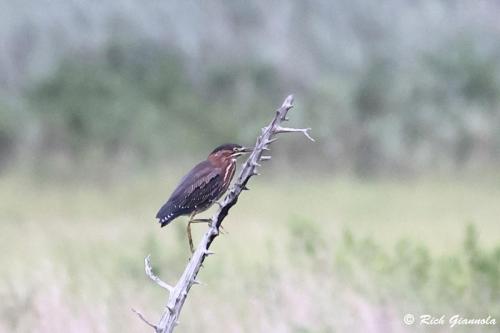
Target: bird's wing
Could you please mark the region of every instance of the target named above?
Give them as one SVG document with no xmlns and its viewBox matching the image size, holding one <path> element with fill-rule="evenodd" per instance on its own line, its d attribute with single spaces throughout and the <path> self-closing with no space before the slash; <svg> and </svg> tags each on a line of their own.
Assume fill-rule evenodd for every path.
<svg viewBox="0 0 500 333">
<path fill-rule="evenodd" d="M 216 200 L 217 198 L 211 199 L 214 193 L 219 193 L 221 189 L 218 187 L 222 186 L 222 180 L 218 169 L 213 167 L 208 161 L 203 161 L 194 167 L 189 173 L 184 176 L 168 200 L 158 212 L 157 216 L 162 224 L 166 224 L 176 217 L 182 215 L 188 214 L 205 205 L 211 200 Z"/>
<path fill-rule="evenodd" d="M 183 194 L 179 195 L 182 200 L 182 205 L 186 207 L 190 207 L 195 209 L 199 209 L 206 205 L 210 205 L 210 203 L 218 199 L 218 195 L 220 194 L 223 185 L 222 178 L 220 175 L 220 170 L 211 166 L 210 162 L 204 161 L 198 165 L 192 170 L 193 174 L 186 176 L 179 187 L 179 191 Z"/>
<path fill-rule="evenodd" d="M 222 178 L 218 172 L 214 171 L 205 178 L 200 180 L 193 185 L 191 190 L 185 201 L 188 206 L 193 207 L 197 210 L 203 210 L 209 207 L 213 202 L 217 200 L 222 193 L 223 183 Z"/>
<path fill-rule="evenodd" d="M 216 178 L 219 174 L 219 169 L 213 167 L 211 163 L 205 160 L 196 165 L 190 172 L 183 177 L 171 196 L 171 199 L 175 197 L 187 197 L 189 193 L 193 193 L 196 188 L 204 187 L 206 184 L 211 182 L 213 178 Z"/>
</svg>

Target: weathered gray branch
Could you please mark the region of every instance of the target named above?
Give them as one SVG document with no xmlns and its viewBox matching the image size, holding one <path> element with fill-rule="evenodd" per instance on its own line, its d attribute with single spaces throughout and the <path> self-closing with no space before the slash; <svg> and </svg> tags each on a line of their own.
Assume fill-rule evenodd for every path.
<svg viewBox="0 0 500 333">
<path fill-rule="evenodd" d="M 269 125 L 262 129 L 262 134 L 258 137 L 253 151 L 243 165 L 240 173 L 234 185 L 227 194 L 219 208 L 212 218 L 212 223 L 208 230 L 204 235 L 196 250 L 192 256 L 180 279 L 174 287 L 167 284 L 153 274 L 150 262 L 150 256 L 146 257 L 145 262 L 145 270 L 147 275 L 155 282 L 162 287 L 168 290 L 170 294 L 164 311 L 158 324 L 154 325 L 149 322 L 138 312 L 134 310 L 142 320 L 155 329 L 156 333 L 170 333 L 178 323 L 178 319 L 182 308 L 188 294 L 192 286 L 199 283 L 196 277 L 204 261 L 209 255 L 214 254 L 209 249 L 211 244 L 219 234 L 222 221 L 228 214 L 230 208 L 236 204 L 239 196 L 243 190 L 248 190 L 246 185 L 251 177 L 259 174 L 256 169 L 261 166 L 259 162 L 271 159 L 271 156 L 266 156 L 262 155 L 264 151 L 268 151 L 271 143 L 278 139 L 274 136 L 280 133 L 297 132 L 301 132 L 309 139 L 314 141 L 308 133 L 309 128 L 305 129 L 288 128 L 279 126 L 281 123 L 288 120 L 287 115 L 288 111 L 293 107 L 293 96 L 289 95 L 284 101 L 282 105 L 276 112 L 275 116 Z"/>
<path fill-rule="evenodd" d="M 139 318 L 145 323 L 149 326 L 153 328 L 156 331 L 158 331 L 158 327 L 150 322 L 138 311 L 133 308 L 131 310 L 138 315 Z"/>
<path fill-rule="evenodd" d="M 147 276 L 161 287 L 168 290 L 170 293 L 173 292 L 174 288 L 163 281 L 157 276 L 152 272 L 152 269 L 150 259 L 150 255 L 148 255 L 145 259 L 144 264 L 145 262 L 145 271 Z"/>
</svg>

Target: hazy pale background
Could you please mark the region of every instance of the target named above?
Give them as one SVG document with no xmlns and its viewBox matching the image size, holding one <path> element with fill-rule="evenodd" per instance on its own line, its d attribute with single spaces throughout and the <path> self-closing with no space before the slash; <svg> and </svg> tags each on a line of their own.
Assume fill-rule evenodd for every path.
<svg viewBox="0 0 500 333">
<path fill-rule="evenodd" d="M 183 218 L 161 230 L 153 217 L 184 172 L 220 143 L 233 142 L 251 145 L 287 94 L 295 93 L 297 106 L 290 112 L 292 126 L 313 127 L 314 144 L 297 135 L 282 137 L 273 147 L 273 160 L 262 168 L 263 176 L 253 181 L 224 224 L 229 233 L 216 241 L 216 255 L 208 260 L 199 278 L 207 284 L 193 289 L 183 311 L 178 332 L 449 332 L 449 326 L 405 326 L 403 314 L 459 315 L 469 318 L 492 316 L 500 321 L 500 71 L 500 5 L 495 1 L 394 0 L 286 1 L 13 1 L 1 0 L 0 5 L 0 297 L 0 332 L 143 332 L 148 329 L 129 309 L 138 308 L 154 321 L 160 316 L 167 295 L 144 276 L 142 259 L 150 252 L 159 275 L 172 284 L 180 275 L 189 255 Z M 453 328 L 453 332 L 499 331 L 497 327 L 475 326 Z M 197 238 L 205 228 L 196 225 Z"/>
</svg>

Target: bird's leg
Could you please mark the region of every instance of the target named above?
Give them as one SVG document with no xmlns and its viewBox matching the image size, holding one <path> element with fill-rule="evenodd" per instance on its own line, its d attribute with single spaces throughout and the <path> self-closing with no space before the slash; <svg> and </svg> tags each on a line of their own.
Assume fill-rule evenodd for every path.
<svg viewBox="0 0 500 333">
<path fill-rule="evenodd" d="M 191 227 L 191 223 L 208 223 L 210 226 L 212 221 L 211 219 L 193 219 L 193 218 L 195 214 L 191 214 L 193 215 L 190 215 L 190 219 L 187 226 L 187 230 L 188 240 L 191 252 L 192 253 L 194 253 L 194 246 L 192 238 Z"/>
<path fill-rule="evenodd" d="M 187 230 L 188 242 L 190 247 L 191 253 L 194 253 L 194 247 L 192 239 L 191 226 L 192 221 L 195 214 L 194 212 L 192 215 L 191 213 L 187 226 Z"/>
</svg>

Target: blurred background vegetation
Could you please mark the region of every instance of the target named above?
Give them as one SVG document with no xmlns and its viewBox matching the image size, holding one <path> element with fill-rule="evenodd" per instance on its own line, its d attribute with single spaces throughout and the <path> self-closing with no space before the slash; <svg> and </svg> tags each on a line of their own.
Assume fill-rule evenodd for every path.
<svg viewBox="0 0 500 333">
<path fill-rule="evenodd" d="M 288 93 L 296 94 L 296 107 L 291 113 L 292 125 L 312 127 L 315 145 L 296 135 L 280 139 L 273 150 L 273 160 L 229 217 L 230 235 L 216 244 L 219 255 L 209 262 L 201 278 L 209 285 L 195 290 L 187 303 L 180 332 L 366 332 L 447 331 L 446 327 L 408 327 L 401 324 L 404 313 L 500 317 L 498 301 L 500 287 L 500 6 L 497 1 L 397 0 L 232 1 L 226 3 L 210 1 L 14 1 L 0 0 L 0 244 L 0 331 L 11 332 L 143 332 L 145 327 L 128 310 L 136 306 L 154 317 L 162 307 L 164 296 L 143 277 L 142 259 L 150 252 L 160 272 L 170 282 L 178 277 L 188 257 L 183 220 L 160 232 L 152 217 L 184 171 L 219 144 L 232 141 L 250 145 Z M 482 332 L 493 328 L 467 326 L 462 330 Z"/>
<path fill-rule="evenodd" d="M 287 92 L 297 94 L 296 120 L 314 128 L 319 143 L 312 147 L 299 141 L 288 142 L 288 162 L 293 162 L 295 154 L 307 155 L 312 165 L 327 172 L 348 171 L 362 176 L 412 174 L 434 170 L 489 169 L 500 164 L 500 93 L 500 46 L 497 2 L 493 1 L 472 2 L 466 1 L 323 1 L 280 1 L 269 4 L 265 1 L 239 1 L 224 5 L 205 2 L 181 1 L 144 5 L 139 1 L 92 3 L 77 1 L 70 3 L 28 1 L 26 6 L 8 2 L 3 4 L 0 40 L 4 46 L 0 52 L 0 164 L 4 167 L 21 164 L 30 169 L 44 167 L 53 170 L 70 172 L 93 165 L 155 166 L 159 160 L 171 161 L 171 155 L 190 156 L 195 152 L 204 152 L 217 143 L 230 140 L 251 143 L 256 132 Z"/>
</svg>

